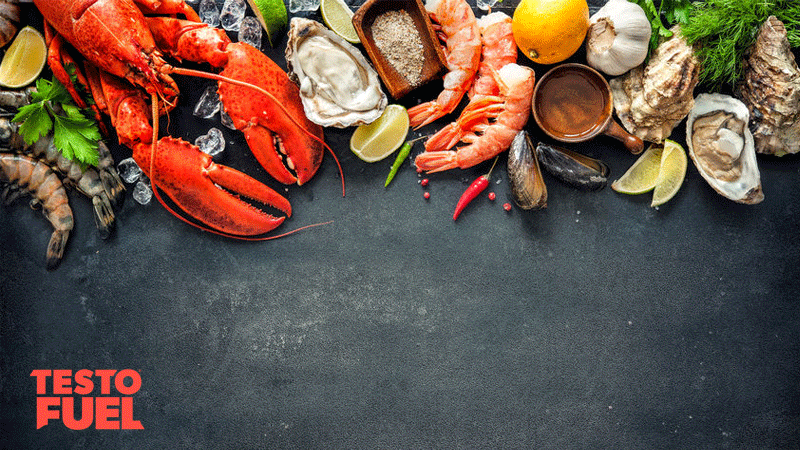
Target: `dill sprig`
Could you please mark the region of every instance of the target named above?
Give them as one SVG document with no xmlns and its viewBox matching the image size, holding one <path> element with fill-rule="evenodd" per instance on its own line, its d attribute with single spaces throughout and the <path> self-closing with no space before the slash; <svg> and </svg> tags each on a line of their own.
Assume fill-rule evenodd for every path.
<svg viewBox="0 0 800 450">
<path fill-rule="evenodd" d="M 770 15 L 774 15 L 786 25 L 789 42 L 792 47 L 800 47 L 800 3 L 796 0 L 708 0 L 704 2 L 695 2 L 689 15 L 688 23 L 682 26 L 682 34 L 690 45 L 697 44 L 697 53 L 702 65 L 700 77 L 701 82 L 719 90 L 723 84 L 735 85 L 742 76 L 744 53 L 755 41 L 759 28 Z"/>
</svg>

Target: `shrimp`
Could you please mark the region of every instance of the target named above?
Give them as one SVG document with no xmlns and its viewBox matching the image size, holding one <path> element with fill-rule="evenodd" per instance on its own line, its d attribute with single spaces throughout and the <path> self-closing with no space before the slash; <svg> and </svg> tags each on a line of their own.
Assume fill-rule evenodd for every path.
<svg viewBox="0 0 800 450">
<path fill-rule="evenodd" d="M 417 105 L 408 110 L 411 127 L 418 128 L 429 123 L 453 111 L 459 104 L 464 95 L 471 86 L 479 66 L 481 50 L 481 41 L 477 21 L 471 8 L 465 0 L 427 0 L 426 7 L 430 14 L 432 20 L 440 25 L 445 45 L 444 52 L 446 56 L 448 72 L 444 77 L 443 82 L 444 89 L 435 100 Z"/>
<path fill-rule="evenodd" d="M 517 46 L 514 40 L 512 30 L 512 18 L 503 12 L 494 12 L 477 19 L 482 41 L 482 48 L 481 59 L 477 75 L 473 84 L 468 93 L 470 100 L 477 95 L 499 95 L 499 88 L 493 72 L 508 64 L 517 62 Z"/>
<path fill-rule="evenodd" d="M 46 260 L 48 271 L 56 268 L 60 262 L 70 233 L 74 224 L 73 214 L 68 202 L 68 198 L 61 180 L 47 165 L 28 156 L 4 153 L 0 153 L 0 182 L 9 185 L 5 192 L 8 204 L 23 192 L 30 194 L 33 198 L 32 206 L 40 205 L 45 216 L 53 226 L 54 230 L 48 245 Z"/>
<path fill-rule="evenodd" d="M 482 96 L 466 106 L 458 120 L 460 128 L 471 130 L 459 139 L 467 144 L 455 150 L 427 151 L 417 156 L 415 162 L 418 169 L 430 172 L 437 172 L 457 168 L 467 168 L 489 159 L 508 149 L 514 137 L 525 126 L 531 111 L 531 102 L 535 77 L 532 69 L 511 63 L 497 71 L 500 92 L 499 96 Z"/>
<path fill-rule="evenodd" d="M 106 143 L 100 142 L 99 147 L 100 159 L 97 167 L 83 167 L 79 164 L 65 157 L 54 147 L 52 134 L 41 138 L 29 146 L 25 144 L 22 138 L 18 133 L 18 124 L 13 123 L 4 118 L 0 118 L 0 145 L 9 149 L 27 154 L 47 164 L 69 180 L 71 184 L 81 193 L 92 200 L 95 222 L 101 238 L 105 239 L 109 237 L 115 222 L 115 216 L 114 207 L 122 202 L 124 195 L 125 187 L 114 166 L 114 162 Z"/>
</svg>

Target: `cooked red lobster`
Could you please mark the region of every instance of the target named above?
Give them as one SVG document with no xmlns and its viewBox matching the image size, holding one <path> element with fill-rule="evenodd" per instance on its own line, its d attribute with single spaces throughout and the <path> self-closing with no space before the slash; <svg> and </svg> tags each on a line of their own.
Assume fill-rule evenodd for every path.
<svg viewBox="0 0 800 450">
<path fill-rule="evenodd" d="M 261 52 L 249 45 L 230 41 L 224 31 L 204 25 L 191 7 L 177 0 L 50 0 L 34 0 L 45 21 L 45 34 L 49 45 L 48 62 L 55 75 L 69 90 L 80 107 L 87 105 L 70 81 L 67 64 L 74 62 L 63 45 L 66 40 L 85 60 L 83 72 L 77 74 L 78 81 L 91 91 L 97 111 L 108 115 L 121 143 L 133 149 L 133 158 L 150 178 L 159 201 L 158 190 L 166 194 L 178 208 L 202 224 L 201 228 L 231 237 L 261 236 L 276 228 L 291 214 L 291 206 L 285 198 L 264 184 L 237 170 L 214 163 L 210 157 L 188 142 L 170 137 L 157 138 L 157 116 L 166 113 L 175 106 L 179 92 L 171 74 L 191 74 L 195 72 L 170 65 L 165 57 L 208 64 L 222 71 L 218 74 L 220 99 L 237 129 L 242 131 L 254 156 L 273 178 L 285 184 L 302 184 L 312 178 L 321 163 L 324 146 L 322 128 L 306 119 L 297 87 L 280 67 Z M 239 196 L 259 201 L 282 211 L 286 217 L 276 217 L 241 200 Z"/>
</svg>

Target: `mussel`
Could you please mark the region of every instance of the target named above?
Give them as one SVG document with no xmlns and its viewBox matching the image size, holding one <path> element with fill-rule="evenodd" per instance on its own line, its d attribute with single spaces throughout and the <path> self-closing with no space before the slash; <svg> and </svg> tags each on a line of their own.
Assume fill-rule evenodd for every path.
<svg viewBox="0 0 800 450">
<path fill-rule="evenodd" d="M 537 159 L 533 153 L 533 146 L 526 131 L 522 130 L 516 135 L 511 144 L 507 163 L 510 187 L 514 201 L 521 208 L 527 210 L 547 207 L 547 191 Z"/>
<path fill-rule="evenodd" d="M 606 186 L 609 172 L 608 166 L 603 162 L 565 148 L 539 143 L 536 148 L 537 157 L 546 170 L 556 178 L 576 188 L 594 191 L 599 190 Z"/>
</svg>

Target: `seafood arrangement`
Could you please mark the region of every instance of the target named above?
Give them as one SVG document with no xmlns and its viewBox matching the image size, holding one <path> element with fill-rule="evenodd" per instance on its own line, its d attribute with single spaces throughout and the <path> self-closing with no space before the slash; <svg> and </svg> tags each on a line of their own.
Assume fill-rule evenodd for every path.
<svg viewBox="0 0 800 450">
<path fill-rule="evenodd" d="M 371 124 L 380 118 L 390 103 L 374 53 L 358 47 L 321 22 L 303 17 L 290 18 L 284 55 L 287 71 L 253 45 L 232 41 L 227 32 L 203 22 L 192 7 L 180 0 L 144 4 L 130 0 L 102 0 L 85 6 L 68 0 L 33 0 L 43 18 L 48 47 L 48 66 L 79 108 L 91 108 L 102 130 L 108 122 L 115 132 L 104 131 L 132 152 L 132 157 L 152 183 L 154 197 L 177 218 L 203 230 L 231 238 L 266 239 L 292 214 L 292 204 L 279 192 L 243 172 L 221 164 L 182 137 L 160 136 L 159 117 L 168 116 L 181 100 L 175 75 L 216 80 L 219 99 L 232 127 L 241 132 L 256 161 L 278 184 L 303 186 L 317 173 L 326 149 L 324 128 L 344 129 Z M 737 203 L 754 204 L 764 199 L 755 153 L 780 155 L 800 152 L 800 74 L 782 22 L 773 16 L 764 22 L 746 55 L 742 80 L 734 88 L 734 95 L 698 94 L 702 64 L 677 25 L 665 30 L 654 48 L 647 16 L 640 6 L 626 0 L 610 0 L 590 21 L 585 43 L 586 61 L 610 87 L 609 108 L 627 131 L 609 132 L 635 154 L 642 152 L 642 141 L 662 145 L 685 120 L 687 152 L 700 174 L 716 192 Z M 587 191 L 599 191 L 608 184 L 609 166 L 569 148 L 532 140 L 528 132 L 536 111 L 534 90 L 541 85 L 533 69 L 519 60 L 513 18 L 499 11 L 477 16 L 466 0 L 429 0 L 423 5 L 429 16 L 423 28 L 401 9 L 382 13 L 365 36 L 381 38 L 379 48 L 414 89 L 421 84 L 424 59 L 430 54 L 415 36 L 406 43 L 414 50 L 404 62 L 403 51 L 386 47 L 398 36 L 383 35 L 375 24 L 393 23 L 403 30 L 434 30 L 446 65 L 439 95 L 408 108 L 408 129 L 430 128 L 423 151 L 413 157 L 417 171 L 430 173 L 470 168 L 508 152 L 506 168 L 513 200 L 521 210 L 545 208 L 548 198 L 542 169 L 560 182 Z M 0 121 L 6 184 L 31 193 L 40 202 L 63 195 L 54 182 L 44 187 L 20 174 L 24 166 L 71 186 L 92 200 L 99 233 L 109 237 L 124 190 L 104 142 L 98 169 L 71 164 L 54 148 L 52 136 L 25 145 L 12 122 Z M 15 2 L 0 2 L 0 37 L 13 36 L 20 19 Z M 48 267 L 55 267 L 70 231 L 59 218 L 52 255 L 48 252 Z M 14 110 L 25 104 L 29 91 L 0 92 L 0 106 Z M 574 94 L 567 105 L 581 112 L 591 106 Z M 558 92 L 567 92 L 575 81 L 561 76 Z M 47 206 L 45 216 L 68 215 Z M 204 70 L 181 67 L 184 61 L 201 65 Z M 566 114 L 565 122 L 575 121 L 579 114 Z M 408 91 L 390 91 L 397 99 Z"/>
</svg>

